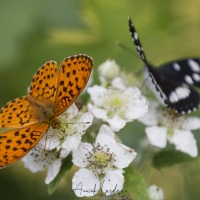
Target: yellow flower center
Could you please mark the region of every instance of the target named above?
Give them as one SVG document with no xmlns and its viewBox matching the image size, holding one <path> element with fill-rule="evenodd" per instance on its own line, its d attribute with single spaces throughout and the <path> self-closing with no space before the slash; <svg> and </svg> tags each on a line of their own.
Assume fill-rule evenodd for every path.
<svg viewBox="0 0 200 200">
<path fill-rule="evenodd" d="M 98 174 L 105 174 L 107 170 L 111 168 L 113 165 L 115 154 L 109 151 L 111 150 L 106 146 L 100 146 L 98 143 L 97 147 L 96 145 L 92 151 L 93 152 L 89 152 L 88 160 L 89 164 L 89 168 L 94 171 Z"/>
</svg>

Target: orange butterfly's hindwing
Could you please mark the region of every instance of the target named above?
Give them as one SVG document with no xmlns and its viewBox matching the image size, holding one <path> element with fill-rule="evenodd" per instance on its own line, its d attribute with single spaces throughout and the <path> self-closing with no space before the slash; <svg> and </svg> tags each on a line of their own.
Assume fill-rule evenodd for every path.
<svg viewBox="0 0 200 200">
<path fill-rule="evenodd" d="M 45 134 L 49 127 L 49 125 L 44 123 L 37 123 L 23 128 L 14 130 L 0 134 L 0 167 L 2 168 L 7 166 L 18 160 L 28 153 L 40 140 L 43 135 Z"/>
</svg>

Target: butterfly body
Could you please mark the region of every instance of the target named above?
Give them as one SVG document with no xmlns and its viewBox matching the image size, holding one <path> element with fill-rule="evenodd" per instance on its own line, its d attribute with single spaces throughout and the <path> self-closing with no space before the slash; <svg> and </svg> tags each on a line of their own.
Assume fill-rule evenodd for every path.
<svg viewBox="0 0 200 200">
<path fill-rule="evenodd" d="M 0 111 L 0 128 L 7 131 L 0 133 L 0 168 L 8 166 L 24 156 L 36 145 L 51 126 L 54 128 L 60 128 L 60 123 L 58 116 L 69 108 L 83 90 L 90 76 L 93 65 L 93 59 L 86 55 L 80 54 L 81 55 L 72 56 L 67 58 L 62 61 L 59 68 L 58 67 L 56 61 L 51 61 L 44 64 L 36 73 L 33 77 L 28 94 L 7 103 Z"/>
<path fill-rule="evenodd" d="M 39 122 L 46 122 L 52 124 L 51 121 L 56 117 L 55 114 L 53 105 L 46 99 L 41 100 L 43 101 L 30 97 L 32 96 L 28 95 L 26 97 L 27 100 L 30 104 L 29 113 L 31 113 L 32 117 L 33 118 L 34 118 Z"/>
<path fill-rule="evenodd" d="M 129 30 L 137 51 L 140 57 L 145 64 L 147 75 L 146 76 L 150 84 L 152 83 L 155 91 L 161 98 L 169 109 L 172 109 L 177 112 L 181 114 L 189 113 L 196 110 L 200 105 L 200 96 L 194 87 L 200 87 L 200 62 L 199 58 L 191 58 L 174 61 L 169 62 L 164 64 L 157 68 L 155 67 L 147 61 L 144 51 L 135 28 L 130 18 L 129 19 Z"/>
</svg>

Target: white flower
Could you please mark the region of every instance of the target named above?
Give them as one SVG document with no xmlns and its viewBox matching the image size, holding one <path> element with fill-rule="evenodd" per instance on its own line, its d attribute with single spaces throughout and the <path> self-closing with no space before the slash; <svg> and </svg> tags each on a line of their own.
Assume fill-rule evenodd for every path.
<svg viewBox="0 0 200 200">
<path fill-rule="evenodd" d="M 81 168 L 75 174 L 72 180 L 72 188 L 77 196 L 81 197 L 86 196 L 92 196 L 96 194 L 101 186 L 103 194 L 110 195 L 119 192 L 123 189 L 124 178 L 123 173 L 123 168 L 127 167 L 133 160 L 136 156 L 136 153 L 131 149 L 125 146 L 120 143 L 116 142 L 114 133 L 109 126 L 102 125 L 100 129 L 94 145 L 87 143 L 80 143 L 79 147 L 73 152 L 73 163 Z"/>
<path fill-rule="evenodd" d="M 162 188 L 159 187 L 155 185 L 151 185 L 148 189 L 148 193 L 151 200 L 164 200 L 164 193 L 162 189 Z"/>
<path fill-rule="evenodd" d="M 60 128 L 54 130 L 51 126 L 47 133 L 43 137 L 39 143 L 22 159 L 26 168 L 33 172 L 43 171 L 48 166 L 48 171 L 45 183 L 48 184 L 55 178 L 58 173 L 60 169 L 62 159 L 66 157 L 69 153 L 77 148 L 81 140 L 82 136 L 85 132 L 87 128 L 92 124 L 93 116 L 89 112 L 85 113 L 79 112 L 78 111 L 77 107 L 73 104 L 68 110 L 58 117 L 61 124 Z"/>
<path fill-rule="evenodd" d="M 115 60 L 107 60 L 98 67 L 98 72 L 100 76 L 100 78 L 99 76 L 101 82 L 103 82 L 107 80 L 107 81 L 111 81 L 113 79 L 119 74 L 120 68 L 116 63 Z"/>
<path fill-rule="evenodd" d="M 149 112 L 144 116 L 138 119 L 140 121 L 150 127 L 146 127 L 145 131 L 147 135 L 147 137 L 150 143 L 151 144 L 160 148 L 164 148 L 167 144 L 167 139 L 170 143 L 174 144 L 176 149 L 185 153 L 191 156 L 192 157 L 196 157 L 198 154 L 197 146 L 196 141 L 191 131 L 200 128 L 200 118 L 196 117 L 188 117 L 181 115 L 179 115 L 171 111 L 165 110 L 159 110 L 158 106 L 155 102 L 151 102 L 149 106 Z"/>
<path fill-rule="evenodd" d="M 95 85 L 95 86 L 88 88 L 88 93 L 90 94 L 92 103 L 88 103 L 88 109 L 95 117 L 103 120 L 107 122 L 114 131 L 118 131 L 126 125 L 126 122 L 129 122 L 141 116 L 146 112 L 147 112 L 148 107 L 145 99 L 141 94 L 138 88 L 134 87 L 136 88 L 129 87 L 123 90 L 121 90 L 117 88 L 107 88 L 109 89 L 99 86 Z"/>
<path fill-rule="evenodd" d="M 84 113 L 80 112 L 78 112 L 78 108 L 77 108 L 74 103 L 68 110 L 61 115 L 59 116 L 59 120 L 61 123 L 61 127 L 58 129 L 53 129 L 51 126 L 48 131 L 48 138 L 43 137 L 43 140 L 41 140 L 42 144 L 47 146 L 49 150 L 56 148 L 61 149 L 61 153 L 62 155 L 62 151 L 67 151 L 69 152 L 75 150 L 79 144 L 83 135 L 88 127 L 90 126 L 93 120 L 93 116 L 88 112 Z"/>
<path fill-rule="evenodd" d="M 24 163 L 25 168 L 27 168 L 34 173 L 40 171 L 42 171 L 48 167 L 47 176 L 45 180 L 45 183 L 48 184 L 55 178 L 58 173 L 60 169 L 62 159 L 58 157 L 59 155 L 57 154 L 59 153 L 54 150 L 48 151 L 50 150 L 45 150 L 43 146 L 40 143 L 30 151 L 22 160 Z"/>
</svg>

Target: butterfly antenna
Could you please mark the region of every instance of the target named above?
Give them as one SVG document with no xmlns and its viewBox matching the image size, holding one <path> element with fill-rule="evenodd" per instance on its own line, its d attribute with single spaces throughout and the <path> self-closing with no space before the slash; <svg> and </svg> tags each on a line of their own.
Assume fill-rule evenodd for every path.
<svg viewBox="0 0 200 200">
<path fill-rule="evenodd" d="M 45 143 L 44 148 L 46 151 L 47 142 L 46 142 L 48 138 L 47 133 L 45 135 Z"/>
<path fill-rule="evenodd" d="M 130 18 L 131 17 L 128 17 L 129 29 L 131 37 L 138 53 L 140 57 L 147 66 L 148 64 L 144 51 L 144 50 L 139 39 L 138 35 L 134 26 Z"/>
<path fill-rule="evenodd" d="M 52 137 L 51 137 L 48 147 L 47 151 L 48 150 L 50 149 L 51 142 L 52 144 L 53 138 L 57 137 L 56 136 L 56 133 L 54 132 Z"/>
<path fill-rule="evenodd" d="M 119 47 L 128 52 L 132 55 L 135 53 L 129 48 L 120 42 L 121 41 L 116 41 L 116 43 Z"/>
</svg>

